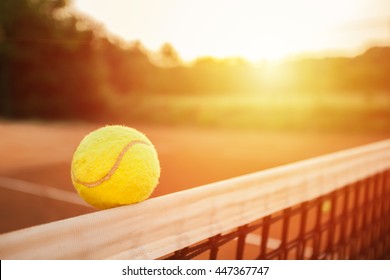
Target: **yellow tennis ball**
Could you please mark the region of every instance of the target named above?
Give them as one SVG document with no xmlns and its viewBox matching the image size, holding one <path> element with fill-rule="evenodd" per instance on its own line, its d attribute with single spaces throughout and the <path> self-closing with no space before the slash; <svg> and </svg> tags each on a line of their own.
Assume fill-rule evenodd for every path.
<svg viewBox="0 0 390 280">
<path fill-rule="evenodd" d="M 87 135 L 81 142 L 74 153 L 71 165 L 71 175 L 73 184 L 80 196 L 87 202 L 96 208 L 103 209 L 140 202 L 148 198 L 152 193 L 158 182 L 160 174 L 160 167 L 157 153 L 153 145 L 145 135 L 135 129 L 123 126 L 107 126 L 96 130 Z"/>
</svg>

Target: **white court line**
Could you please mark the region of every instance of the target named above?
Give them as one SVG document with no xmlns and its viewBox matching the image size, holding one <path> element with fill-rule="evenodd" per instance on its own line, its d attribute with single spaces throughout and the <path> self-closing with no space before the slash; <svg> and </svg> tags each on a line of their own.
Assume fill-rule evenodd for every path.
<svg viewBox="0 0 390 280">
<path fill-rule="evenodd" d="M 87 203 L 82 200 L 76 193 L 66 191 L 51 187 L 41 185 L 13 178 L 3 177 L 0 176 L 0 188 L 21 192 L 38 196 L 60 201 L 65 202 L 72 204 L 90 207 Z"/>
<path fill-rule="evenodd" d="M 261 236 L 256 234 L 250 233 L 246 236 L 245 242 L 248 244 L 259 246 L 261 243 Z M 267 248 L 275 250 L 276 249 L 281 245 L 281 240 L 276 239 L 272 238 L 268 238 L 267 244 Z M 304 256 L 305 258 L 309 258 L 312 256 L 313 250 L 311 247 L 305 247 L 304 252 Z"/>
</svg>

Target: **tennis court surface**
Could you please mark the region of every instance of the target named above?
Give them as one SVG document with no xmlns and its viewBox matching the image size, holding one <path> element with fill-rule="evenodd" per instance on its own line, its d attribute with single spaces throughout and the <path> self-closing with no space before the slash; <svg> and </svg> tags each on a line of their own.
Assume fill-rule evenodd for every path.
<svg viewBox="0 0 390 280">
<path fill-rule="evenodd" d="M 142 203 L 110 209 L 0 235 L 0 258 L 5 259 L 388 259 L 390 254 L 390 141 L 386 140 L 294 163 L 150 199 Z"/>
</svg>

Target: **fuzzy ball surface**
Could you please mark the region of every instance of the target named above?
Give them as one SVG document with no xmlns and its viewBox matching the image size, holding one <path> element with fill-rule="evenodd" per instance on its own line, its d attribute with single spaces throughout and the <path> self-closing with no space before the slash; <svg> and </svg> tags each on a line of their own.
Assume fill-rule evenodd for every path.
<svg viewBox="0 0 390 280">
<path fill-rule="evenodd" d="M 158 183 L 160 172 L 160 167 L 157 153 L 151 141 L 143 134 L 135 129 L 123 126 L 115 125 L 100 128 L 90 133 L 82 140 L 74 153 L 71 165 L 71 175 L 73 184 L 78 193 L 86 202 L 99 209 L 105 209 L 140 202 L 148 198 L 152 193 Z"/>
</svg>

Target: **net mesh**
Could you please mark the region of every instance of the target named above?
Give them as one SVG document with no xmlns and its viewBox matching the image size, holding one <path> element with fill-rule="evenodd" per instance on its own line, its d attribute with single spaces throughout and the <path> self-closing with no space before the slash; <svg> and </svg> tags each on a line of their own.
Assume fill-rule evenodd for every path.
<svg viewBox="0 0 390 280">
<path fill-rule="evenodd" d="M 163 257 L 163 259 L 315 259 L 390 259 L 390 170 L 386 170 L 309 201 L 304 202 L 267 216 L 252 223 L 246 224 L 228 232 L 219 234 L 193 245 L 183 248 Z"/>
</svg>

